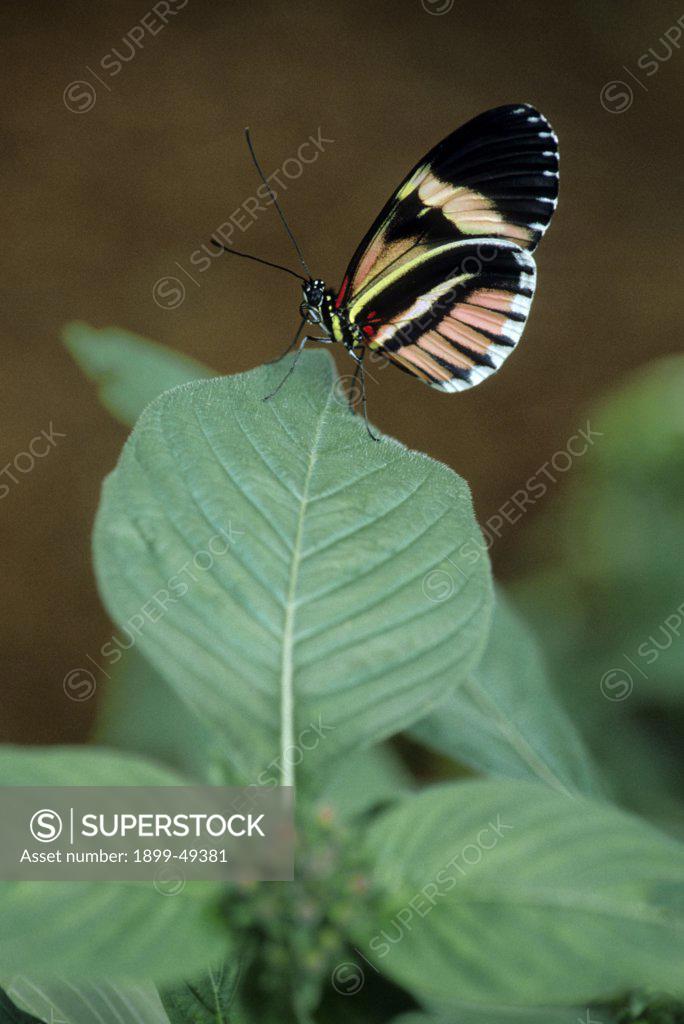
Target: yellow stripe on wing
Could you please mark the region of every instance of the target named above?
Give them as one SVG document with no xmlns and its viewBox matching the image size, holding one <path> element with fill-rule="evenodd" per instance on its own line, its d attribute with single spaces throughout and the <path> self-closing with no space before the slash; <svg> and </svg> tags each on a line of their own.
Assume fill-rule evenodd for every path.
<svg viewBox="0 0 684 1024">
<path fill-rule="evenodd" d="M 446 243 L 435 247 L 393 267 L 374 279 L 354 297 L 349 306 L 349 312 L 352 319 L 356 319 L 363 307 L 370 305 L 373 298 L 408 274 L 414 269 L 449 251 L 473 247 L 472 240 Z M 464 273 L 449 279 L 449 286 L 462 283 L 475 277 L 477 273 Z M 500 240 L 494 239 L 482 239 L 478 244 L 500 244 Z"/>
</svg>

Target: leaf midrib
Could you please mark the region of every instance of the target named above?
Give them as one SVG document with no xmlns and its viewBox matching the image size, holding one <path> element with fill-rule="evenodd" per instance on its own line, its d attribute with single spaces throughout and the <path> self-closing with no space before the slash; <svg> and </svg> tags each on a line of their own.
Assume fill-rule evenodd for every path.
<svg viewBox="0 0 684 1024">
<path fill-rule="evenodd" d="M 676 933 L 684 933 L 684 924 L 668 915 L 666 910 L 637 898 L 628 903 L 620 899 L 618 895 L 605 896 L 594 892 L 582 892 L 576 889 L 563 890 L 543 887 L 533 889 L 523 886 L 517 890 L 482 884 L 477 889 L 472 888 L 459 896 L 458 905 L 463 908 L 488 906 L 508 910 L 519 907 L 550 913 L 566 911 L 577 914 L 583 913 L 591 916 L 658 926 L 671 929 Z"/>
<path fill-rule="evenodd" d="M 540 780 L 571 799 L 576 799 L 576 795 L 561 780 L 550 765 L 532 746 L 516 725 L 501 710 L 497 703 L 472 676 L 466 681 L 464 688 L 483 712 L 496 726 L 504 739 L 533 773 Z"/>
<path fill-rule="evenodd" d="M 286 597 L 282 647 L 280 691 L 281 698 L 280 739 L 280 753 L 281 761 L 280 774 L 281 786 L 295 787 L 294 761 L 289 763 L 285 753 L 294 747 L 294 663 L 296 596 L 300 565 L 302 560 L 302 546 L 304 530 L 304 523 L 308 505 L 311 481 L 318 454 L 322 431 L 332 396 L 331 389 L 319 417 L 311 448 L 303 487 L 290 567 L 290 572 Z"/>
</svg>

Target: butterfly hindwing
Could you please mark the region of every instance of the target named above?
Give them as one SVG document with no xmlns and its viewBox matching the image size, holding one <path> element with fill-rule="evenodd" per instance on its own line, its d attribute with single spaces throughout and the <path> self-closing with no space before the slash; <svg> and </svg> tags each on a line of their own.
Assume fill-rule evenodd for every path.
<svg viewBox="0 0 684 1024">
<path fill-rule="evenodd" d="M 530 254 L 513 243 L 493 238 L 470 242 L 446 242 L 414 258 L 413 262 L 387 272 L 369 285 L 349 307 L 354 320 L 373 325 L 373 333 L 368 334 L 368 348 L 380 351 L 399 367 L 441 390 L 449 392 L 462 390 L 481 382 L 497 370 L 517 344 L 524 328 L 534 292 L 536 273 L 535 263 Z"/>
</svg>

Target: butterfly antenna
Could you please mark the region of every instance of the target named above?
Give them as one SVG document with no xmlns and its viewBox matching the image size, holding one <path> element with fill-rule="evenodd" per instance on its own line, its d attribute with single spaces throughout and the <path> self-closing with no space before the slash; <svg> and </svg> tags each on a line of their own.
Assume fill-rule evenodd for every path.
<svg viewBox="0 0 684 1024">
<path fill-rule="evenodd" d="M 252 142 L 249 128 L 245 128 L 245 136 L 252 159 L 259 174 L 275 206 L 282 223 L 296 251 L 301 264 L 305 270 L 309 280 L 312 280 L 312 275 L 301 250 L 288 224 L 283 211 L 279 203 L 275 193 L 272 189 L 257 159 Z"/>
<path fill-rule="evenodd" d="M 291 269 L 256 256 L 239 251 L 229 247 L 218 241 L 216 238 L 212 237 L 210 241 L 213 245 L 227 253 L 232 254 L 255 261 L 261 264 L 269 266 L 287 273 L 302 281 L 306 282 L 307 278 L 304 277 Z"/>
</svg>

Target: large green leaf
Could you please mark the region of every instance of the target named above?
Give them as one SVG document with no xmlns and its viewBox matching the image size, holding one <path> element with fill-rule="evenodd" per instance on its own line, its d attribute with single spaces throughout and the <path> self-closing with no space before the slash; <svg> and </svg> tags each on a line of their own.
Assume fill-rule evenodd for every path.
<svg viewBox="0 0 684 1024">
<path fill-rule="evenodd" d="M 0 882 L 0 967 L 5 977 L 18 973 L 30 975 L 59 974 L 74 978 L 174 979 L 182 971 L 197 971 L 226 954 L 228 937 L 219 920 L 216 906 L 222 889 L 214 883 L 188 883 L 180 893 L 168 896 L 149 883 L 100 882 Z M 5 786 L 158 786 L 187 784 L 187 780 L 151 763 L 105 750 L 82 748 L 36 748 L 0 747 L 0 776 Z"/>
<path fill-rule="evenodd" d="M 502 592 L 498 591 L 492 627 L 484 656 L 467 681 L 455 690 L 441 706 L 410 730 L 411 737 L 485 774 L 543 781 L 560 791 L 601 792 L 601 787 L 588 754 L 574 726 L 552 690 L 536 642 Z"/>
<path fill-rule="evenodd" d="M 108 980 L 97 983 L 77 983 L 61 978 L 16 975 L 7 987 L 15 1003 L 49 1024 L 132 1024 L 169 1024 L 169 1020 L 155 987 L 151 982 L 129 983 L 119 983 Z M 0 1024 L 4 1024 L 3 1018 L 0 1014 Z"/>
<path fill-rule="evenodd" d="M 385 906 L 375 930 L 357 937 L 378 968 L 425 1000 L 517 1004 L 583 1003 L 641 985 L 677 994 L 684 990 L 683 942 L 684 936 L 684 848 L 643 822 L 607 805 L 581 797 L 570 798 L 543 784 L 499 779 L 443 785 L 408 799 L 375 822 L 368 831 L 368 850 L 376 864 L 376 884 L 385 891 Z"/>
<path fill-rule="evenodd" d="M 330 355 L 320 351 L 305 354 L 283 391 L 267 405 L 261 400 L 280 381 L 289 361 L 232 378 L 195 382 L 160 396 L 140 418 L 114 473 L 106 481 L 95 531 L 96 569 L 101 591 L 112 614 L 185 701 L 222 731 L 226 751 L 245 781 L 292 781 L 297 762 L 312 772 L 357 747 L 371 744 L 420 718 L 425 707 L 463 679 L 479 658 L 488 630 L 492 595 L 487 559 L 470 566 L 460 552 L 479 537 L 466 484 L 446 467 L 387 438 L 376 444 L 342 402 Z M 437 601 L 426 596 L 425 575 L 441 568 L 453 584 Z"/>
<path fill-rule="evenodd" d="M 231 774 L 224 747 L 216 731 L 208 728 L 166 683 L 152 665 L 133 648 L 121 660 L 114 669 L 100 705 L 95 737 L 97 743 L 153 757 L 197 780 L 216 785 L 233 785 L 239 783 Z M 389 744 L 379 744 L 369 748 L 355 751 L 343 760 L 322 791 L 315 779 L 308 779 L 311 796 L 326 804 L 342 818 L 350 818 L 395 799 L 413 788 L 411 776 Z"/>
<path fill-rule="evenodd" d="M 97 385 L 101 402 L 123 425 L 132 426 L 144 407 L 162 392 L 192 380 L 213 376 L 214 372 L 194 360 L 120 328 L 95 329 L 84 323 L 76 322 L 66 326 L 63 331 L 63 339 L 66 346 L 87 377 Z"/>
</svg>

